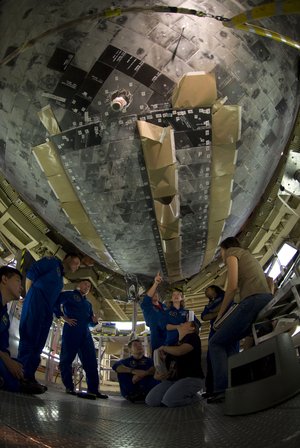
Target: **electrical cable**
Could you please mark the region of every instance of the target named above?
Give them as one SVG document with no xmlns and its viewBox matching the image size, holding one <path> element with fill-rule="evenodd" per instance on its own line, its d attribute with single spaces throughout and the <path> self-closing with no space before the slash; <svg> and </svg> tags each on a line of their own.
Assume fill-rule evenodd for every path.
<svg viewBox="0 0 300 448">
<path fill-rule="evenodd" d="M 264 28 L 249 24 L 247 21 L 282 15 L 296 14 L 300 13 L 300 4 L 299 0 L 284 0 L 280 1 L 276 1 L 260 6 L 254 8 L 241 14 L 236 15 L 230 19 L 219 15 L 214 15 L 203 11 L 185 8 L 169 6 L 157 5 L 146 7 L 142 7 L 114 8 L 106 9 L 102 11 L 88 14 L 79 18 L 64 23 L 44 32 L 33 38 L 26 41 L 19 47 L 1 60 L 0 65 L 5 65 L 9 62 L 44 38 L 57 32 L 59 32 L 86 21 L 114 18 L 126 13 L 167 13 L 188 15 L 192 15 L 201 18 L 209 18 L 219 21 L 226 27 L 250 32 L 282 42 L 299 50 L 300 44 L 292 39 L 288 37 Z"/>
</svg>

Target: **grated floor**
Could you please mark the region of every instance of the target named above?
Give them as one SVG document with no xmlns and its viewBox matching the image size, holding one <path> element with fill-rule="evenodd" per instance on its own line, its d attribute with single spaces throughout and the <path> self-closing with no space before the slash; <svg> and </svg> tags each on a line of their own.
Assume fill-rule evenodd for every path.
<svg viewBox="0 0 300 448">
<path fill-rule="evenodd" d="M 51 386 L 43 396 L 27 396 L 0 391 L 0 448 L 27 447 L 90 448 L 94 447 L 107 448 L 177 448 L 217 447 L 222 448 L 261 448 L 295 448 L 300 446 L 300 394 L 292 399 L 272 409 L 247 416 L 237 417 L 223 416 L 223 404 L 208 405 L 204 399 L 192 406 L 174 409 L 160 408 L 149 408 L 145 405 L 129 403 L 118 396 L 110 396 L 109 400 L 90 401 L 67 395 Z"/>
</svg>

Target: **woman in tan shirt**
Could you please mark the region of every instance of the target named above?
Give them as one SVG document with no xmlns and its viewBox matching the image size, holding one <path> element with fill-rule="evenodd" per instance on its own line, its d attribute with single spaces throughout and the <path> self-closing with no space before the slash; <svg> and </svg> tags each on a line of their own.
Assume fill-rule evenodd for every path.
<svg viewBox="0 0 300 448">
<path fill-rule="evenodd" d="M 251 330 L 251 325 L 255 320 L 259 312 L 273 297 L 271 293 L 262 268 L 259 263 L 249 251 L 241 248 L 238 240 L 233 237 L 229 237 L 220 244 L 222 257 L 227 266 L 228 272 L 227 274 L 228 278 L 227 287 L 223 301 L 217 317 L 216 322 L 224 314 L 229 304 L 233 299 L 238 289 L 240 293 L 240 304 L 222 324 L 213 337 L 209 340 L 209 348 L 213 370 L 214 382 L 214 396 L 207 401 L 210 402 L 218 402 L 223 400 L 225 396 L 224 393 L 228 385 L 228 357 L 236 352 L 236 342 L 245 337 Z"/>
</svg>

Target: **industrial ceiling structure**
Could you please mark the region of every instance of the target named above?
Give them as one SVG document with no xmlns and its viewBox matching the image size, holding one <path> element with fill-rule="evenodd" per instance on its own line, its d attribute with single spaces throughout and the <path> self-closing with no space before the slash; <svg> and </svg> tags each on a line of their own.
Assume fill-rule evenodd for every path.
<svg viewBox="0 0 300 448">
<path fill-rule="evenodd" d="M 4 254 L 26 248 L 35 259 L 47 253 L 58 254 L 75 247 L 93 260 L 81 268 L 80 277 L 92 277 L 99 311 L 105 319 L 124 320 L 131 318 L 132 306 L 126 302 L 128 284 L 133 279 L 145 284 L 160 270 L 169 283 L 184 283 L 189 306 L 199 314 L 205 303 L 202 289 L 215 281 L 224 285 L 224 268 L 219 266 L 217 247 L 220 240 L 240 232 L 243 240 L 265 264 L 285 237 L 299 244 L 298 218 L 299 166 L 299 59 L 300 21 L 296 1 L 275 2 L 277 7 L 258 10 L 256 25 L 274 31 L 255 33 L 254 26 L 228 26 L 228 19 L 268 2 L 251 0 L 237 1 L 110 1 L 44 0 L 4 1 L 0 5 L 1 54 L 0 161 L 1 180 L 0 229 Z M 249 11 L 244 17 L 249 21 L 254 18 Z"/>
</svg>

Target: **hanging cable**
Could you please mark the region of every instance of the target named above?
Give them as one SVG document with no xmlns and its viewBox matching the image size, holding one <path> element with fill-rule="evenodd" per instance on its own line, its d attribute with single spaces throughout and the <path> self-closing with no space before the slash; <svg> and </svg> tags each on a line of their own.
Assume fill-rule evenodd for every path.
<svg viewBox="0 0 300 448">
<path fill-rule="evenodd" d="M 299 0 L 277 1 L 251 9 L 230 19 L 219 15 L 214 15 L 203 11 L 178 7 L 159 5 L 144 7 L 112 8 L 98 12 L 89 14 L 73 20 L 64 23 L 44 32 L 37 36 L 24 42 L 21 46 L 2 59 L 0 65 L 5 65 L 13 59 L 34 45 L 50 35 L 59 32 L 86 21 L 97 20 L 104 19 L 104 20 L 120 16 L 126 13 L 165 13 L 191 15 L 201 18 L 210 18 L 222 22 L 224 26 L 250 32 L 282 42 L 299 50 L 300 44 L 292 39 L 288 37 L 264 28 L 252 25 L 247 22 L 250 20 L 254 20 L 281 15 L 296 14 L 300 13 L 300 4 Z"/>
</svg>

